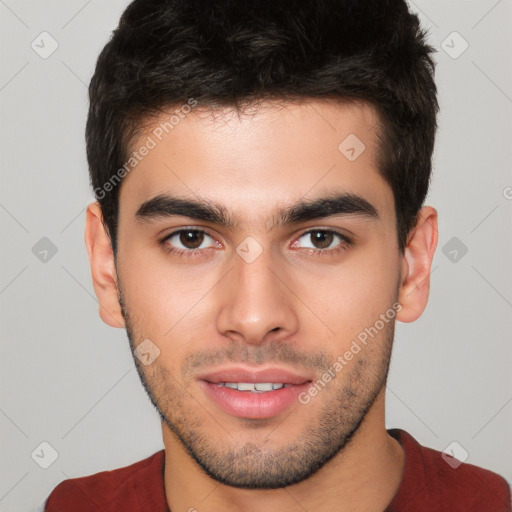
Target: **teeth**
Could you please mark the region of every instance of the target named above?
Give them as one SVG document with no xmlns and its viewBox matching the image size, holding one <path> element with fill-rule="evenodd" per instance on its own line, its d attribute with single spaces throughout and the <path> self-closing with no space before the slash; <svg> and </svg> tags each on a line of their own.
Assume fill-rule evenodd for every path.
<svg viewBox="0 0 512 512">
<path fill-rule="evenodd" d="M 218 385 L 226 387 L 240 391 L 263 392 L 267 392 L 283 388 L 284 387 L 289 387 L 291 386 L 281 383 L 234 383 L 228 382 L 226 383 L 218 383 Z"/>
<path fill-rule="evenodd" d="M 237 389 L 240 391 L 255 391 L 255 384 L 251 383 L 238 383 L 237 385 Z"/>
<path fill-rule="evenodd" d="M 257 391 L 272 391 L 273 389 L 273 384 L 271 383 L 256 383 L 254 386 Z"/>
</svg>

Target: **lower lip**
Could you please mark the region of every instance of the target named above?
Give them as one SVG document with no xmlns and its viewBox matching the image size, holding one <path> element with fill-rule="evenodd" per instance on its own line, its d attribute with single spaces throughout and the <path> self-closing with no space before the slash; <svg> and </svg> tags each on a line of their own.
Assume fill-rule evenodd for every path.
<svg viewBox="0 0 512 512">
<path fill-rule="evenodd" d="M 298 395 L 307 389 L 310 383 L 309 382 L 299 385 L 295 385 L 268 392 L 256 393 L 248 391 L 241 391 L 205 381 L 200 381 L 201 385 L 209 397 L 222 409 L 229 414 L 233 416 L 250 419 L 268 419 L 276 416 L 287 410 L 290 406 L 298 401 Z"/>
</svg>

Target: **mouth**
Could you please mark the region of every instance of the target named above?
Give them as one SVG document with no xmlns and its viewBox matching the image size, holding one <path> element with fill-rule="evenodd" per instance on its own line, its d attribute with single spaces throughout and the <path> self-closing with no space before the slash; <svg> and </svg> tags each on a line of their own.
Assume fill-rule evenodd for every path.
<svg viewBox="0 0 512 512">
<path fill-rule="evenodd" d="M 270 368 L 255 370 L 237 367 L 238 368 L 225 368 L 198 377 L 199 384 L 209 400 L 226 413 L 232 416 L 249 419 L 267 419 L 279 416 L 298 402 L 297 396 L 308 388 L 312 380 L 312 376 L 300 375 L 289 370 L 281 368 Z"/>
</svg>

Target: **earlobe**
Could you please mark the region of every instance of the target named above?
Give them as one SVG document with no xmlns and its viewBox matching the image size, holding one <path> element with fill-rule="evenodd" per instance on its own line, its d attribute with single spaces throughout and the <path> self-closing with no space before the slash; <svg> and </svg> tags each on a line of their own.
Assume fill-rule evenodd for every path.
<svg viewBox="0 0 512 512">
<path fill-rule="evenodd" d="M 125 323 L 121 311 L 118 298 L 117 281 L 113 253 L 110 240 L 103 224 L 103 217 L 99 203 L 95 202 L 89 205 L 86 212 L 85 235 L 85 242 L 89 258 L 94 290 L 98 300 L 100 316 L 105 323 L 113 327 L 125 328 Z"/>
<path fill-rule="evenodd" d="M 432 262 L 437 245 L 438 237 L 437 210 L 427 205 L 420 210 L 417 223 L 409 235 L 408 241 L 404 251 L 402 262 L 401 284 L 399 292 L 399 302 L 403 308 L 397 314 L 396 319 L 402 322 L 412 322 L 418 319 L 425 309 L 428 301 L 430 286 L 430 275 Z"/>
</svg>

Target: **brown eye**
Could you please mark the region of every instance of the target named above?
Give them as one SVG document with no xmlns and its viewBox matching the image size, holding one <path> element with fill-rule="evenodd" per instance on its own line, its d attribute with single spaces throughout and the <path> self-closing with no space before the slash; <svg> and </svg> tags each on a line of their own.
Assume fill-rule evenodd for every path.
<svg viewBox="0 0 512 512">
<path fill-rule="evenodd" d="M 312 241 L 316 248 L 323 249 L 328 248 L 332 243 L 334 239 L 333 233 L 329 232 L 321 231 L 314 231 L 309 233 Z"/>
<path fill-rule="evenodd" d="M 197 231 L 189 230 L 187 231 L 181 231 L 179 235 L 179 240 L 186 248 L 193 249 L 197 249 L 201 244 L 204 239 L 204 233 Z"/>
<path fill-rule="evenodd" d="M 184 252 L 193 252 L 196 250 L 208 248 L 208 239 L 212 239 L 212 237 L 202 230 L 190 229 L 182 229 L 172 233 L 162 241 L 173 250 Z M 212 244 L 210 241 L 210 247 Z"/>
<path fill-rule="evenodd" d="M 300 247 L 310 249 L 316 252 L 329 254 L 333 254 L 337 251 L 345 249 L 352 245 L 352 241 L 344 235 L 333 230 L 323 229 L 314 229 L 306 232 L 301 235 L 298 240 L 304 239 L 304 241 L 300 243 Z M 296 242 L 293 246 L 297 247 Z"/>
</svg>

